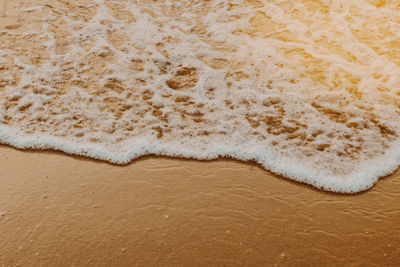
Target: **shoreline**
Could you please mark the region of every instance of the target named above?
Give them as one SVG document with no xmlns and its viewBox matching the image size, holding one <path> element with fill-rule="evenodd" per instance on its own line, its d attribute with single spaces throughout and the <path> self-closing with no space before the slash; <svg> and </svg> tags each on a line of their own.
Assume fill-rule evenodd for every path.
<svg viewBox="0 0 400 267">
<path fill-rule="evenodd" d="M 313 190 L 335 195 L 355 195 L 362 194 L 371 190 L 383 179 L 389 178 L 399 172 L 400 172 L 400 166 L 392 172 L 386 175 L 379 177 L 375 183 L 370 187 L 364 190 L 355 192 L 347 192 L 333 191 L 322 188 L 316 186 L 299 180 L 295 180 L 294 178 L 280 174 L 266 168 L 255 160 L 246 160 L 238 159 L 228 155 L 220 156 L 210 159 L 198 159 L 194 157 L 174 156 L 152 154 L 152 153 L 143 155 L 132 159 L 128 162 L 124 163 L 116 163 L 105 159 L 90 157 L 92 156 L 81 155 L 74 153 L 69 153 L 60 149 L 48 148 L 20 148 L 4 143 L 0 143 L 0 149 L 4 147 L 23 152 L 34 153 L 45 153 L 51 155 L 61 155 L 74 158 L 80 160 L 85 160 L 108 164 L 112 166 L 121 167 L 126 167 L 137 162 L 150 159 L 166 159 L 179 161 L 198 162 L 229 162 L 243 164 L 260 168 L 261 170 L 278 179 L 289 181 L 290 183 L 311 188 Z"/>
</svg>

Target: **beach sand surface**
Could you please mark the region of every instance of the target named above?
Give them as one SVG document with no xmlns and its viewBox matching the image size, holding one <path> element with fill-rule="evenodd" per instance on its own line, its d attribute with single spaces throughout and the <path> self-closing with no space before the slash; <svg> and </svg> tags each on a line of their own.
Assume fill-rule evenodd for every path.
<svg viewBox="0 0 400 267">
<path fill-rule="evenodd" d="M 371 190 L 357 195 L 343 195 L 327 193 L 277 177 L 253 164 L 222 160 L 208 162 L 148 157 L 136 161 L 126 166 L 119 166 L 55 152 L 20 151 L 6 146 L 0 146 L 0 266 L 9 266 L 249 266 L 396 266 L 400 260 L 400 172 L 384 178 Z"/>
</svg>

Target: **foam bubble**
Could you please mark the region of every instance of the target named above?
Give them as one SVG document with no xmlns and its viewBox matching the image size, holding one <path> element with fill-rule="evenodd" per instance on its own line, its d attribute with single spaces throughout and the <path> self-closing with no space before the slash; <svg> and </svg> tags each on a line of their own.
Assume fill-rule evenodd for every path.
<svg viewBox="0 0 400 267">
<path fill-rule="evenodd" d="M 0 26 L 0 142 L 20 148 L 53 149 L 123 164 L 143 155 L 150 154 L 207 159 L 227 156 L 246 161 L 255 161 L 267 169 L 292 179 L 332 191 L 356 192 L 368 189 L 381 177 L 394 171 L 400 165 L 400 50 L 397 42 L 400 28 L 397 14 L 399 7 L 388 3 L 382 6 L 360 1 L 279 1 L 259 2 L 214 0 L 191 3 L 184 1 L 140 1 L 82 0 L 49 3 L 42 1 L 25 7 L 11 6 L 19 20 Z"/>
</svg>

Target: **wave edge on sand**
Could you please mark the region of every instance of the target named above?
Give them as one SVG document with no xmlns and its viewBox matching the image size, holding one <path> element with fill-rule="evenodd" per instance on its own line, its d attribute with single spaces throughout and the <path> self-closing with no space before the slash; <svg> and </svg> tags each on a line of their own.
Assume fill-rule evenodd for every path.
<svg viewBox="0 0 400 267">
<path fill-rule="evenodd" d="M 131 164 L 134 160 L 147 155 L 154 155 L 185 159 L 212 160 L 218 159 L 226 157 L 246 162 L 254 162 L 266 170 L 298 182 L 308 184 L 320 189 L 338 193 L 357 193 L 365 191 L 371 188 L 381 178 L 389 175 L 395 172 L 400 166 L 400 153 L 392 150 L 389 157 L 391 161 L 382 161 L 381 167 L 377 170 L 377 166 L 368 164 L 364 166 L 360 166 L 360 170 L 346 177 L 325 177 L 318 175 L 318 170 L 299 172 L 304 166 L 296 166 L 295 163 L 289 164 L 283 159 L 275 158 L 273 161 L 271 155 L 266 155 L 265 150 L 259 151 L 250 151 L 242 148 L 220 147 L 216 146 L 212 149 L 195 151 L 182 148 L 172 147 L 161 143 L 157 144 L 158 140 L 147 141 L 141 140 L 136 144 L 132 144 L 122 153 L 112 152 L 106 149 L 102 149 L 92 144 L 79 144 L 63 140 L 63 139 L 51 136 L 21 136 L 19 132 L 4 126 L 0 126 L 0 143 L 14 147 L 18 149 L 48 150 L 49 149 L 64 152 L 71 155 L 81 156 L 104 161 L 119 165 Z M 370 164 L 376 164 L 374 161 Z"/>
<path fill-rule="evenodd" d="M 396 20 L 399 7 L 388 2 L 386 6 L 357 1 L 316 1 L 301 0 L 293 3 L 282 1 L 194 1 L 131 1 L 89 0 L 49 2 L 43 0 L 31 1 L 6 1 L 0 22 L 0 110 L 1 142 L 20 148 L 54 149 L 122 164 L 147 154 L 203 159 L 213 159 L 226 156 L 245 161 L 254 161 L 274 173 L 330 191 L 356 192 L 368 189 L 381 177 L 393 172 L 399 165 L 400 137 L 400 52 L 396 34 L 400 31 L 400 21 Z"/>
</svg>

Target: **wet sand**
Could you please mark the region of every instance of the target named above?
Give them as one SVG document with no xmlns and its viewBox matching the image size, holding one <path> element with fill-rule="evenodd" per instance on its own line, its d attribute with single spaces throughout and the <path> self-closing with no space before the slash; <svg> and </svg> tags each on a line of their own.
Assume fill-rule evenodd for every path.
<svg viewBox="0 0 400 267">
<path fill-rule="evenodd" d="M 209 162 L 149 157 L 121 167 L 102 162 L 51 152 L 20 151 L 6 146 L 0 146 L 0 265 L 9 266 L 180 266 L 184 265 L 201 266 L 294 266 L 348 265 L 353 266 L 395 266 L 400 260 L 400 172 L 382 179 L 372 190 L 356 195 L 342 195 L 327 193 L 277 177 L 255 165 L 228 160 L 221 160 Z"/>
<path fill-rule="evenodd" d="M 253 164 L 227 160 L 205 162 L 164 158 L 146 157 L 126 166 L 118 166 L 103 162 L 52 152 L 22 151 L 0 145 L 0 266 L 218 266 L 397 266 L 400 261 L 400 171 L 383 179 L 371 190 L 357 195 L 343 195 L 328 193 L 278 177 Z M 20 10 L 31 5 L 30 1 L 0 1 L 2 23 L 8 30 L 23 31 L 24 27 L 41 29 L 40 15 L 33 13 L 28 18 Z M 49 58 L 43 49 L 32 50 L 31 46 L 38 47 L 47 40 L 30 43 L 18 35 L 2 38 L 22 50 L 17 54 L 33 64 L 44 64 Z M 62 54 L 68 50 L 65 40 L 70 38 L 65 29 L 64 21 L 60 20 L 54 30 L 58 32 L 57 53 Z M 72 1 L 64 1 L 75 18 L 88 19 L 95 14 L 82 12 L 81 6 Z M 266 22 L 256 25 L 254 34 L 267 35 L 274 25 Z M 117 46 L 122 39 L 117 35 L 109 40 Z M 94 75 L 92 81 L 86 81 L 89 89 L 98 79 Z M 112 7 L 120 15 L 117 5 Z M 292 37 L 286 33 L 282 38 Z M 100 68 L 94 70 L 103 73 Z"/>
</svg>

